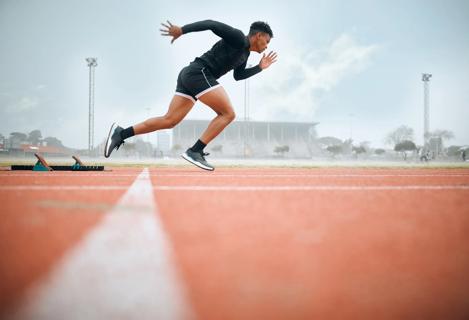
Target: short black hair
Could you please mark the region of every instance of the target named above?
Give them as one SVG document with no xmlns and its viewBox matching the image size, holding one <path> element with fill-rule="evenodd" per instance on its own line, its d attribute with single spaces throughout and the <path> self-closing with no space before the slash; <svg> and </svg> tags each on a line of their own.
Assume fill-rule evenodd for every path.
<svg viewBox="0 0 469 320">
<path fill-rule="evenodd" d="M 265 33 L 269 35 L 272 39 L 273 37 L 273 33 L 269 25 L 265 22 L 259 21 L 255 21 L 257 22 L 252 23 L 250 27 L 249 34 L 249 36 L 252 36 L 259 32 Z"/>
</svg>

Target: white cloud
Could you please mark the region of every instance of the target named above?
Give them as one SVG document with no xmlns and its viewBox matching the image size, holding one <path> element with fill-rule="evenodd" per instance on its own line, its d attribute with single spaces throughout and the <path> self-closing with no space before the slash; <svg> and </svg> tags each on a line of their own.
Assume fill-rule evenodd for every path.
<svg viewBox="0 0 469 320">
<path fill-rule="evenodd" d="M 342 80 L 346 77 L 360 72 L 368 66 L 372 57 L 379 49 L 379 45 L 360 45 L 350 34 L 342 34 L 327 47 L 316 50 L 310 50 L 298 49 L 283 53 L 276 65 L 272 66 L 268 81 L 264 81 L 256 86 L 255 90 L 260 92 L 257 96 L 261 97 L 261 101 L 255 101 L 256 104 L 264 104 L 265 108 L 258 108 L 253 115 L 255 118 L 270 119 L 281 116 L 290 120 L 298 120 L 311 119 L 315 112 L 320 106 L 320 99 L 321 95 L 332 90 Z M 258 114 L 266 111 L 270 114 Z"/>
<path fill-rule="evenodd" d="M 39 106 L 39 99 L 36 97 L 24 96 L 18 99 L 15 103 L 9 104 L 6 108 L 6 112 L 9 113 L 19 113 L 33 110 L 34 109 Z"/>
</svg>

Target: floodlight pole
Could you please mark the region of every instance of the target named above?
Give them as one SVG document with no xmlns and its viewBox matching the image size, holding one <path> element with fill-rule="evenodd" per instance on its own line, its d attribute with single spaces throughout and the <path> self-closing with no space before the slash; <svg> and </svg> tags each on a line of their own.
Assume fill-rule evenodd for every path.
<svg viewBox="0 0 469 320">
<path fill-rule="evenodd" d="M 243 133 L 243 156 L 245 159 L 246 155 L 246 148 L 247 130 L 247 80 L 245 80 L 244 83 L 244 110 Z"/>
<path fill-rule="evenodd" d="M 244 80 L 244 86 L 244 123 L 243 128 L 244 126 L 243 135 L 243 157 L 246 157 L 246 154 L 247 140 L 249 132 L 248 128 L 249 112 L 249 97 L 250 93 L 249 78 Z M 248 64 L 247 67 L 250 68 L 252 64 Z"/>
<path fill-rule="evenodd" d="M 350 141 L 352 141 L 353 137 L 353 120 L 354 114 L 350 113 L 349 115 L 350 125 Z"/>
<path fill-rule="evenodd" d="M 97 58 L 90 57 L 86 58 L 87 64 L 88 62 L 89 72 L 89 118 L 88 147 L 88 152 L 91 157 L 94 145 L 94 81 L 94 69 L 97 65 Z"/>
<path fill-rule="evenodd" d="M 429 83 L 430 79 L 432 76 L 432 74 L 423 73 L 422 76 L 422 80 L 424 83 L 424 150 L 428 152 L 429 146 L 429 133 L 430 129 L 429 122 Z"/>
</svg>

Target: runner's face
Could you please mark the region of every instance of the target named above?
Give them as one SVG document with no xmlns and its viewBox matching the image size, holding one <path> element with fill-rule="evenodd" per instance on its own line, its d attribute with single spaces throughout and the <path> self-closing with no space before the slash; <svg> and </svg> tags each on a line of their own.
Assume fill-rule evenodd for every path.
<svg viewBox="0 0 469 320">
<path fill-rule="evenodd" d="M 270 37 L 268 34 L 259 32 L 259 33 L 256 34 L 256 42 L 257 50 L 255 50 L 259 53 L 261 53 L 266 49 L 268 44 L 269 44 L 271 38 Z"/>
</svg>

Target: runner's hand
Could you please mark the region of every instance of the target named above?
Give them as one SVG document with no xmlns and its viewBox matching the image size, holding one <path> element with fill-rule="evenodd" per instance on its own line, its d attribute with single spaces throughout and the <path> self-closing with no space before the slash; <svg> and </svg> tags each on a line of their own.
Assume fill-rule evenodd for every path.
<svg viewBox="0 0 469 320">
<path fill-rule="evenodd" d="M 161 35 L 165 36 L 169 36 L 173 37 L 171 41 L 171 44 L 178 38 L 182 35 L 182 29 L 178 26 L 174 25 L 169 21 L 167 21 L 167 24 L 163 23 L 160 24 L 165 28 L 160 29 L 161 33 Z"/>
<path fill-rule="evenodd" d="M 269 67 L 269 66 L 277 61 L 277 53 L 272 51 L 266 56 L 265 52 L 263 55 L 259 64 L 259 66 L 261 69 L 265 69 Z"/>
</svg>

